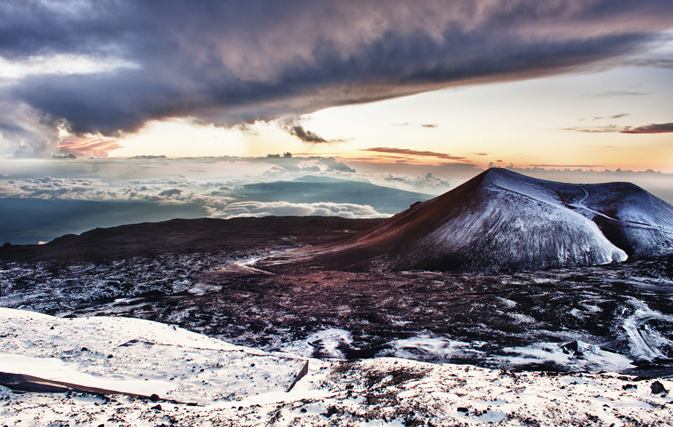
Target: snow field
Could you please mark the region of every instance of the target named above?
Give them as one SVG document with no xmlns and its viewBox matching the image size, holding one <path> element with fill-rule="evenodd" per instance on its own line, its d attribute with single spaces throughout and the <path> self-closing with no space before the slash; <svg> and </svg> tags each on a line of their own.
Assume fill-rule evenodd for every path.
<svg viewBox="0 0 673 427">
<path fill-rule="evenodd" d="M 195 406 L 131 397 L 119 394 L 101 396 L 82 393 L 17 393 L 0 386 L 0 425 L 156 425 L 176 423 L 183 425 L 275 425 L 282 426 L 345 425 L 366 426 L 387 425 L 494 425 L 521 426 L 536 422 L 540 425 L 627 425 L 638 422 L 654 425 L 671 425 L 673 421 L 672 399 L 664 394 L 655 395 L 650 392 L 651 381 L 636 382 L 616 374 L 562 374 L 539 372 L 510 372 L 464 365 L 432 364 L 394 358 L 379 358 L 350 362 L 338 360 L 310 360 L 309 372 L 290 393 L 284 392 L 307 359 L 289 354 L 272 354 L 233 345 L 167 325 L 135 319 L 98 317 L 73 319 L 61 319 L 35 313 L 3 308 L 0 312 L 0 364 L 2 370 L 144 394 L 155 393 L 164 398 L 199 403 Z M 673 387 L 673 380 L 659 380 L 670 391 Z"/>
</svg>

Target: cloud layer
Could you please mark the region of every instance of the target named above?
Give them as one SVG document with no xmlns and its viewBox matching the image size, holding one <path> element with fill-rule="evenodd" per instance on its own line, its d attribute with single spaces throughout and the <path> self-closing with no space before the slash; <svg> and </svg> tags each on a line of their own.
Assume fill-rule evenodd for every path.
<svg viewBox="0 0 673 427">
<path fill-rule="evenodd" d="M 53 127 L 63 119 L 75 134 L 112 136 L 139 130 L 147 121 L 176 117 L 189 117 L 224 126 L 299 115 L 327 107 L 390 98 L 460 84 L 528 78 L 576 69 L 599 60 L 632 52 L 673 26 L 673 3 L 668 0 L 477 0 L 408 2 L 404 0 L 342 1 L 176 1 L 160 2 L 133 0 L 60 2 L 29 0 L 0 3 L 0 59 L 14 71 L 0 81 L 0 102 L 26 106 L 27 112 L 40 117 L 32 122 Z M 34 130 L 4 113 L 0 118 L 0 128 L 6 138 L 20 139 L 10 149 L 27 154 L 42 151 L 55 136 Z M 318 136 L 297 128 L 294 135 L 320 142 Z M 85 64 L 103 64 L 98 69 Z"/>
<path fill-rule="evenodd" d="M 213 216 L 220 218 L 249 217 L 278 216 L 337 216 L 345 218 L 375 218 L 388 217 L 389 215 L 379 213 L 373 207 L 366 205 L 324 202 L 317 203 L 262 202 L 237 202 L 227 205 L 224 209 Z"/>
</svg>

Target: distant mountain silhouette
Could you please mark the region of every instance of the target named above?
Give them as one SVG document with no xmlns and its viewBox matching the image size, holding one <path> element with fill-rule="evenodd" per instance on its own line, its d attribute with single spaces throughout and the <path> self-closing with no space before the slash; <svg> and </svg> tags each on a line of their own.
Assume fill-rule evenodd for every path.
<svg viewBox="0 0 673 427">
<path fill-rule="evenodd" d="M 482 173 L 459 187 L 433 199 L 414 205 L 371 230 L 337 243 L 306 249 L 301 252 L 309 263 L 352 269 L 410 270 L 415 269 L 435 270 L 478 271 L 485 272 L 593 265 L 624 261 L 629 257 L 646 257 L 673 254 L 673 207 L 631 183 L 617 183 L 582 185 L 560 183 L 532 178 L 505 169 L 493 168 Z"/>
<path fill-rule="evenodd" d="M 433 197 L 429 194 L 407 191 L 378 185 L 362 181 L 356 181 L 319 176 L 309 175 L 289 181 L 281 181 L 247 184 L 233 190 L 229 195 L 239 200 L 245 200 L 267 202 L 283 201 L 293 203 L 317 203 L 322 202 L 358 204 L 372 206 L 377 212 L 391 215 L 396 213 L 417 201 L 424 201 Z"/>
</svg>

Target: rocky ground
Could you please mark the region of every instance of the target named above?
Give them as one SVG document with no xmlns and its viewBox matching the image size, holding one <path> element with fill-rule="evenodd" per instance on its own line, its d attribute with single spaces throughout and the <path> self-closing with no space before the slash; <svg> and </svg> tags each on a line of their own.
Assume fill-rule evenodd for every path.
<svg viewBox="0 0 673 427">
<path fill-rule="evenodd" d="M 425 361 L 467 363 L 488 367 L 565 370 L 592 370 L 667 369 L 673 356 L 673 259 L 669 258 L 593 267 L 491 275 L 458 274 L 420 271 L 364 273 L 312 270 L 295 271 L 285 266 L 265 266 L 273 275 L 245 266 L 274 252 L 277 248 L 242 253 L 168 254 L 102 262 L 5 262 L 0 265 L 0 305 L 66 317 L 99 315 L 133 317 L 173 324 L 230 342 L 271 351 L 284 350 L 315 357 L 366 358 L 376 356 L 398 356 Z M 570 350 L 561 345 L 576 341 L 585 349 Z"/>
</svg>

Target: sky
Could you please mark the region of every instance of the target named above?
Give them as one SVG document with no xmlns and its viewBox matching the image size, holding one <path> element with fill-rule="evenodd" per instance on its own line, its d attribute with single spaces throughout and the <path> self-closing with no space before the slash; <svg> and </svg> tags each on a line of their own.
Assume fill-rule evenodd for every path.
<svg viewBox="0 0 673 427">
<path fill-rule="evenodd" d="M 388 215 L 373 201 L 366 209 L 359 199 L 336 202 L 325 196 L 320 200 L 252 200 L 248 185 L 277 181 L 292 181 L 311 173 L 419 194 L 437 195 L 491 166 L 508 167 L 569 182 L 585 182 L 616 178 L 633 181 L 669 202 L 673 162 L 673 3 L 669 0 L 567 0 L 345 1 L 104 1 L 9 0 L 0 3 L 0 194 L 5 205 L 18 199 L 100 202 L 151 203 L 168 216 L 224 215 L 229 203 L 303 203 L 308 206 L 254 206 L 228 212 L 318 212 L 360 216 Z M 191 203 L 197 195 L 221 199 L 202 199 L 184 212 L 175 207 Z M 294 161 L 270 160 L 265 156 L 292 153 Z M 18 215 L 36 206 L 14 206 Z M 214 195 L 210 183 L 228 188 Z M 340 206 L 320 207 L 313 203 L 335 203 Z M 125 221 L 147 217 L 121 215 Z M 91 224 L 116 223 L 109 218 Z"/>
</svg>

